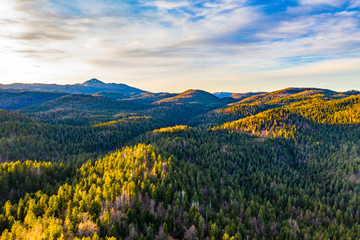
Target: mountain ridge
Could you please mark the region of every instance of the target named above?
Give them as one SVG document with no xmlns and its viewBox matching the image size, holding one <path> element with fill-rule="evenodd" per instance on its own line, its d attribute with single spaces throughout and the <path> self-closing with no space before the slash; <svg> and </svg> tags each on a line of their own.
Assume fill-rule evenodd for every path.
<svg viewBox="0 0 360 240">
<path fill-rule="evenodd" d="M 148 92 L 138 88 L 132 87 L 125 84 L 119 83 L 121 84 L 113 83 L 105 83 L 97 79 L 93 78 L 82 83 L 61 85 L 57 84 L 44 84 L 40 83 L 28 84 L 20 83 L 6 84 L 0 84 L 0 89 L 13 90 L 43 91 L 50 92 L 62 92 L 72 94 L 95 94 L 99 92 L 111 92 L 124 94 L 130 96 L 141 93 Z"/>
<path fill-rule="evenodd" d="M 155 102 L 156 104 L 167 103 L 174 103 L 189 104 L 193 103 L 204 104 L 209 104 L 204 101 L 209 101 L 219 103 L 223 102 L 222 101 L 222 100 L 216 96 L 210 93 L 203 90 L 193 89 L 189 89 L 175 96 L 163 99 L 159 101 Z"/>
</svg>

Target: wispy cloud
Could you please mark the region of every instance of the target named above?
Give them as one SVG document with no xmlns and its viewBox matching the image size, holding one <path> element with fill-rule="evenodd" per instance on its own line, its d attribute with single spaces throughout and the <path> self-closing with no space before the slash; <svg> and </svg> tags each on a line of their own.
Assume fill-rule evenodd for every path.
<svg viewBox="0 0 360 240">
<path fill-rule="evenodd" d="M 360 8 L 360 1 L 358 0 L 350 0 L 350 2 L 349 7 L 352 8 Z"/>
<path fill-rule="evenodd" d="M 298 2 L 302 5 L 328 5 L 337 7 L 342 5 L 348 1 L 344 0 L 301 0 Z"/>
</svg>

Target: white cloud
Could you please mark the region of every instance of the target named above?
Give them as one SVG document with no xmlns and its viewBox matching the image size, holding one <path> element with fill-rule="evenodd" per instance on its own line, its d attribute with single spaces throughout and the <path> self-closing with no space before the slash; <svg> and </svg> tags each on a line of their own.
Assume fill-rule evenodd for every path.
<svg viewBox="0 0 360 240">
<path fill-rule="evenodd" d="M 346 3 L 346 0 L 299 0 L 299 4 L 304 5 L 329 5 L 337 7 L 342 5 L 342 4 Z"/>
<path fill-rule="evenodd" d="M 150 1 L 149 2 L 145 2 L 144 6 L 151 6 L 156 7 L 162 10 L 168 10 L 177 8 L 182 7 L 188 6 L 191 4 L 187 1 L 152 1 L 154 2 Z"/>
<path fill-rule="evenodd" d="M 350 2 L 350 6 L 348 7 L 353 8 L 359 8 L 360 6 L 360 0 L 351 0 Z"/>
</svg>

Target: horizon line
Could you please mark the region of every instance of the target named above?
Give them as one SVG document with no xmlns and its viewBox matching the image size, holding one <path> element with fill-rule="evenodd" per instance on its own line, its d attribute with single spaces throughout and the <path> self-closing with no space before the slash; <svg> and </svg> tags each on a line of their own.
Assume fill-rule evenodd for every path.
<svg viewBox="0 0 360 240">
<path fill-rule="evenodd" d="M 209 91 L 202 88 L 192 88 L 192 87 L 182 90 L 174 92 L 170 91 L 155 91 L 157 92 L 145 90 L 144 88 L 134 86 L 126 83 L 108 82 L 101 80 L 97 78 L 91 78 L 85 81 L 73 83 L 61 83 L 53 82 L 51 83 L 33 82 L 30 83 L 22 82 L 2 83 L 0 80 L 0 85 L 5 86 L 9 86 L 18 84 L 25 85 L 50 85 L 65 86 L 69 86 L 80 85 L 92 80 L 97 80 L 105 84 L 114 84 L 125 85 L 130 87 L 139 89 L 146 92 L 153 93 L 181 93 L 185 92 L 189 90 L 200 90 L 208 92 L 213 94 L 218 93 L 256 93 L 260 92 L 269 93 L 289 89 L 313 89 L 328 90 L 341 93 L 345 92 L 356 91 L 360 91 L 360 90 L 354 88 L 346 90 L 336 90 L 329 88 L 318 87 L 312 86 L 291 86 L 269 90 L 261 90 L 261 89 L 246 91 L 233 91 L 223 90 Z M 50 92 L 48 91 L 39 91 L 26 89 L 22 89 L 24 90 L 36 92 Z M 21 89 L 0 89 L 3 90 L 23 90 Z"/>
</svg>

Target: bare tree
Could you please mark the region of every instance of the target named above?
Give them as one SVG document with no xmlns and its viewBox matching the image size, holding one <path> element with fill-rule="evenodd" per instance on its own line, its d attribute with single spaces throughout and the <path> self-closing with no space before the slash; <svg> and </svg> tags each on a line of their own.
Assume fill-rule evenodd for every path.
<svg viewBox="0 0 360 240">
<path fill-rule="evenodd" d="M 185 239 L 190 240 L 198 240 L 197 233 L 197 231 L 194 225 L 193 225 L 187 230 L 186 231 L 184 235 Z"/>
</svg>

